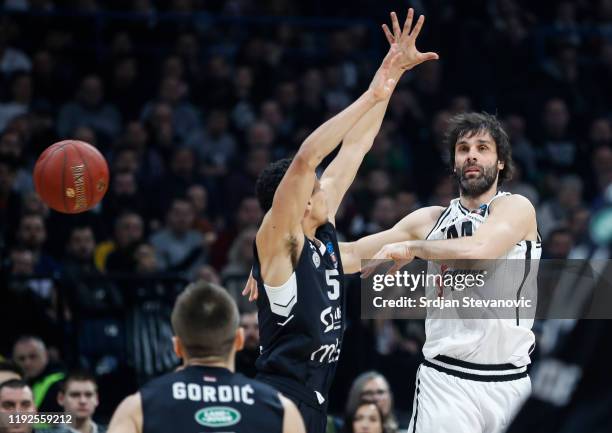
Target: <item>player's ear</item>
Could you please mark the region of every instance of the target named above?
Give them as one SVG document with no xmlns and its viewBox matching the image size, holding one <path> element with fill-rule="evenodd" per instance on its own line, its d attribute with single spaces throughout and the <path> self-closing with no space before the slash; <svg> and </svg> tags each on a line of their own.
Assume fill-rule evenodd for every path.
<svg viewBox="0 0 612 433">
<path fill-rule="evenodd" d="M 64 391 L 60 390 L 57 394 L 57 403 L 61 406 L 63 407 L 64 405 L 65 396 Z"/>
<path fill-rule="evenodd" d="M 234 343 L 234 348 L 237 352 L 242 350 L 244 346 L 244 341 L 245 339 L 244 334 L 244 330 L 242 327 L 238 327 L 236 331 Z"/>
<path fill-rule="evenodd" d="M 184 357 L 184 350 L 182 344 L 180 340 L 177 336 L 173 336 L 172 338 L 173 346 L 174 351 L 178 358 L 183 359 Z"/>
<path fill-rule="evenodd" d="M 498 161 L 498 170 L 503 170 L 505 166 L 505 163 L 502 161 Z"/>
</svg>

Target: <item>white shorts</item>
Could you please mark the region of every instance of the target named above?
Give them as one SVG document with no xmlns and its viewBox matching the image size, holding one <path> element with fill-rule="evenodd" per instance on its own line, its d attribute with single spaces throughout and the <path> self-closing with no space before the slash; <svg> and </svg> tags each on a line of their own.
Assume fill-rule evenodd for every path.
<svg viewBox="0 0 612 433">
<path fill-rule="evenodd" d="M 433 359 L 428 359 L 418 368 L 413 410 L 408 433 L 499 433 L 505 430 L 522 404 L 528 397 L 531 391 L 531 383 L 525 367 L 516 367 L 510 364 L 485 365 L 470 363 L 443 356 L 439 356 Z"/>
</svg>

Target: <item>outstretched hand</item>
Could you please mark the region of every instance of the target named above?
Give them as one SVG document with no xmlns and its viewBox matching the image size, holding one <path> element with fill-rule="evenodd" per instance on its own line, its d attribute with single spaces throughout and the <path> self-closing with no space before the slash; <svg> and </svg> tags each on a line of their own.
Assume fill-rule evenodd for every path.
<svg viewBox="0 0 612 433">
<path fill-rule="evenodd" d="M 410 262 L 415 259 L 415 255 L 406 242 L 398 242 L 383 246 L 361 270 L 361 278 L 364 279 L 370 277 L 380 265 L 389 261 L 394 261 L 393 265 L 387 270 L 386 274 L 393 274 Z"/>
<path fill-rule="evenodd" d="M 390 45 L 390 49 L 387 57 L 393 57 L 398 53 L 400 54 L 397 61 L 400 68 L 404 71 L 408 70 L 426 61 L 439 59 L 438 53 L 432 52 L 421 53 L 416 47 L 416 40 L 422 28 L 425 18 L 422 14 L 418 19 L 413 29 L 412 25 L 414 15 L 414 11 L 411 7 L 408 11 L 406 20 L 401 30 L 396 12 L 391 12 L 392 32 L 386 24 L 382 25 L 383 30 Z"/>
</svg>

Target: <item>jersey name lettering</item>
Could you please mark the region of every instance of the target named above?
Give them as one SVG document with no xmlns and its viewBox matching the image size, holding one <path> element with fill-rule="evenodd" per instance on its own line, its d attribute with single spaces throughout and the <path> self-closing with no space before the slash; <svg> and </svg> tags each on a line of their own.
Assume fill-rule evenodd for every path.
<svg viewBox="0 0 612 433">
<path fill-rule="evenodd" d="M 255 402 L 253 398 L 254 390 L 250 385 L 237 386 L 221 385 L 217 386 L 203 385 L 194 383 L 174 382 L 172 385 L 172 395 L 175 400 L 180 400 L 201 401 L 209 403 L 227 403 L 232 402 L 243 403 L 252 406 Z"/>
</svg>

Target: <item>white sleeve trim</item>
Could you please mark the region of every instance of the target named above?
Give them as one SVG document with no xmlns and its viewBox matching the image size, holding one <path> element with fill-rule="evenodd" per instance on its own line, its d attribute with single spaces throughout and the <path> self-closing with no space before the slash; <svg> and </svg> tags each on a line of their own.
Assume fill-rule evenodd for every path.
<svg viewBox="0 0 612 433">
<path fill-rule="evenodd" d="M 264 283 L 264 287 L 270 304 L 270 308 L 273 313 L 284 317 L 288 317 L 297 301 L 297 282 L 295 272 L 293 272 L 287 281 L 282 286 L 270 286 Z"/>
</svg>

